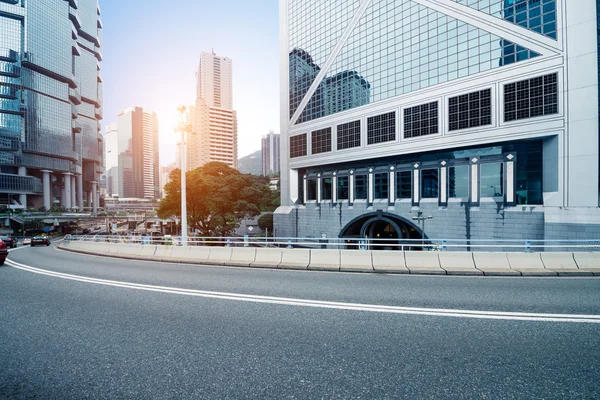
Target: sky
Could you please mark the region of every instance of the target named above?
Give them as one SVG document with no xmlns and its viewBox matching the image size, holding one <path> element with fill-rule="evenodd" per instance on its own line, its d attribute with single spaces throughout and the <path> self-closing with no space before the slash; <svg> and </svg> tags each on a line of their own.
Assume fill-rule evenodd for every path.
<svg viewBox="0 0 600 400">
<path fill-rule="evenodd" d="M 262 135 L 279 128 L 279 71 L 278 0 L 226 0 L 218 1 L 196 0 L 180 0 L 174 3 L 161 0 L 99 0 L 103 24 L 103 60 L 100 65 L 104 91 L 104 113 L 103 126 L 115 122 L 118 111 L 139 105 L 156 112 L 159 119 L 160 165 L 167 165 L 175 161 L 176 137 L 173 128 L 177 121 L 177 106 L 195 104 L 196 86 L 195 75 L 202 51 L 209 52 L 213 50 L 219 55 L 231 58 L 233 62 L 233 85 L 234 107 L 238 114 L 238 149 L 240 158 L 260 149 Z"/>
</svg>

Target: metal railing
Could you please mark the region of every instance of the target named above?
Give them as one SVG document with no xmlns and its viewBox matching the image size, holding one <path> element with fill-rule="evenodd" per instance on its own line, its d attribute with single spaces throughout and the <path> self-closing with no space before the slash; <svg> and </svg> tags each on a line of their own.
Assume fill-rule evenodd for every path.
<svg viewBox="0 0 600 400">
<path fill-rule="evenodd" d="M 417 251 L 461 251 L 516 252 L 580 251 L 600 251 L 600 239 L 594 240 L 532 240 L 488 239 L 391 239 L 351 238 L 302 238 L 280 237 L 189 237 L 187 244 L 191 246 L 257 247 L 288 248 L 329 249 L 378 250 Z M 182 238 L 178 236 L 156 236 L 104 235 L 69 235 L 65 236 L 65 241 L 85 241 L 115 243 L 183 246 Z"/>
</svg>

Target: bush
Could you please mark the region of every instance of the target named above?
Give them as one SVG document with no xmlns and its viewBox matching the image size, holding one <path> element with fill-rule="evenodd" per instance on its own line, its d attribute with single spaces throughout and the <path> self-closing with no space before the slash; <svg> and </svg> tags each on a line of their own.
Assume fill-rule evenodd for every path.
<svg viewBox="0 0 600 400">
<path fill-rule="evenodd" d="M 273 219 L 273 213 L 267 213 L 262 215 L 261 215 L 258 220 L 258 225 L 260 229 L 264 231 L 267 230 L 272 234 L 273 232 L 273 228 L 274 224 Z"/>
</svg>

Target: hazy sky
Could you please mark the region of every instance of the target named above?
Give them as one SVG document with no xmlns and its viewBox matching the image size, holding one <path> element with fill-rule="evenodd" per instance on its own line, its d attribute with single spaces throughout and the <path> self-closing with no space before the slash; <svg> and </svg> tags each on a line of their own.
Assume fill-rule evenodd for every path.
<svg viewBox="0 0 600 400">
<path fill-rule="evenodd" d="M 146 107 L 158 113 L 160 129 L 160 150 L 161 166 L 175 161 L 175 135 L 173 131 L 177 116 L 176 109 L 179 104 L 193 104 L 195 100 L 196 74 L 200 52 L 214 50 L 219 55 L 230 57 L 233 61 L 233 80 L 234 108 L 238 113 L 239 157 L 260 149 L 260 137 L 271 129 L 279 130 L 278 0 L 228 0 L 218 1 L 196 0 L 180 0 L 174 3 L 161 0 L 100 0 L 103 24 L 103 61 L 100 66 L 104 85 L 104 125 L 115 122 L 118 110 L 136 106 Z"/>
</svg>

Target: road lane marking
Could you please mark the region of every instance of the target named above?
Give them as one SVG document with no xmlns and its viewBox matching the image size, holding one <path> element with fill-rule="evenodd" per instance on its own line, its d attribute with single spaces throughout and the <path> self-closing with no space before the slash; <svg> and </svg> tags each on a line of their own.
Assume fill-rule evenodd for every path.
<svg viewBox="0 0 600 400">
<path fill-rule="evenodd" d="M 487 311 L 450 309 L 408 307 L 336 302 L 290 298 L 210 291 L 141 284 L 94 278 L 51 271 L 38 268 L 19 263 L 8 259 L 5 263 L 14 268 L 33 273 L 63 279 L 94 284 L 138 290 L 180 295 L 247 302 L 296 306 L 331 309 L 372 312 L 415 315 L 437 316 L 465 318 L 501 320 L 552 322 L 587 323 L 600 324 L 600 315 L 558 314 Z"/>
</svg>

